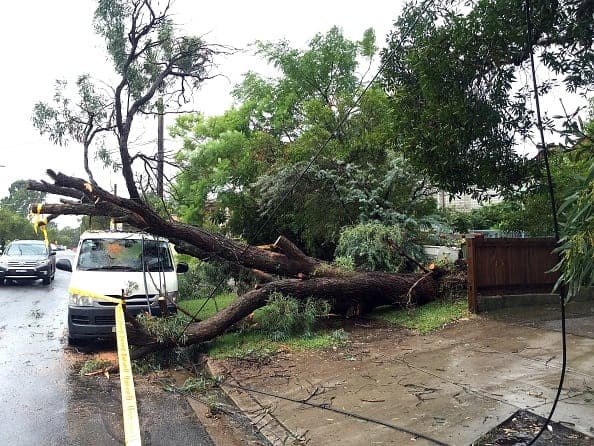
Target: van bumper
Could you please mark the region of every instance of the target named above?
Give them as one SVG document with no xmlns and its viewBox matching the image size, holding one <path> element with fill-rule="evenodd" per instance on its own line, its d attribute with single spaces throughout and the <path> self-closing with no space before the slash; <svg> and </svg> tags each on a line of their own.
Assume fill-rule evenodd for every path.
<svg viewBox="0 0 594 446">
<path fill-rule="evenodd" d="M 69 332 L 68 337 L 73 340 L 103 338 L 115 338 L 115 306 L 106 307 L 102 308 L 98 307 L 82 307 L 68 306 L 68 328 Z M 134 317 L 139 314 L 148 312 L 148 306 L 126 306 L 126 312 Z M 151 315 L 159 317 L 164 315 L 160 308 L 151 306 Z M 169 314 L 174 314 L 177 310 L 176 306 L 169 304 L 167 310 Z"/>
</svg>

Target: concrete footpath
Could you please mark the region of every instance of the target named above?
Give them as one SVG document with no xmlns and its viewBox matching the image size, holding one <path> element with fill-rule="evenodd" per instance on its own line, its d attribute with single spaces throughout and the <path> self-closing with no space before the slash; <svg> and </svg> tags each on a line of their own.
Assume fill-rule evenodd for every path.
<svg viewBox="0 0 594 446">
<path fill-rule="evenodd" d="M 524 308 L 464 320 L 429 335 L 422 336 L 374 322 L 361 322 L 348 329 L 350 345 L 332 350 L 309 352 L 285 352 L 261 361 L 238 360 L 210 361 L 211 373 L 227 377 L 225 391 L 274 445 L 306 444 L 310 445 L 428 445 L 433 444 L 468 445 L 502 422 L 520 408 L 547 417 L 558 386 L 562 359 L 557 306 L 535 310 Z M 568 366 L 561 398 L 553 419 L 583 433 L 594 436 L 594 302 L 585 302 L 568 309 Z M 298 400 L 363 416 L 366 420 L 288 400 Z M 237 384 L 262 393 L 239 389 Z"/>
</svg>

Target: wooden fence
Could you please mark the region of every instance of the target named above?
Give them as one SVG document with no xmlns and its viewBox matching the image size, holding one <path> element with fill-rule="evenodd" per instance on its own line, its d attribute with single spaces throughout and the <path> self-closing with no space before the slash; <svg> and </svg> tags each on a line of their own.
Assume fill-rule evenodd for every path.
<svg viewBox="0 0 594 446">
<path fill-rule="evenodd" d="M 484 296 L 550 292 L 559 275 L 557 272 L 549 272 L 558 261 L 557 255 L 552 252 L 556 245 L 554 238 L 491 238 L 475 237 L 466 239 L 466 256 L 468 271 L 467 277 L 469 308 L 472 312 L 480 311 L 477 296 Z"/>
</svg>

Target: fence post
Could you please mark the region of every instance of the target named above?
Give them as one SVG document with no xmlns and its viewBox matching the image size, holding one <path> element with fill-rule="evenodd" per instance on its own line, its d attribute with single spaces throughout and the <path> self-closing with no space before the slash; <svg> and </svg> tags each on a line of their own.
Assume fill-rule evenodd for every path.
<svg viewBox="0 0 594 446">
<path fill-rule="evenodd" d="M 469 311 L 476 314 L 478 310 L 477 305 L 476 271 L 476 264 L 475 260 L 476 256 L 476 238 L 468 237 L 465 239 L 466 243 L 466 250 L 467 258 L 466 256 L 467 268 L 467 284 L 468 306 Z"/>
</svg>

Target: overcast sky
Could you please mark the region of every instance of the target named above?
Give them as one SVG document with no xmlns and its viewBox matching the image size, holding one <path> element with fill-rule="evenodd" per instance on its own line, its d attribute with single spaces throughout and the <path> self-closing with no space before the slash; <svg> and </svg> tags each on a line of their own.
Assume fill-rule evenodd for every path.
<svg viewBox="0 0 594 446">
<path fill-rule="evenodd" d="M 93 32 L 92 21 L 95 2 L 90 0 L 24 0 L 3 5 L 3 24 L 0 28 L 3 68 L 0 72 L 0 84 L 3 88 L 0 124 L 3 132 L 0 142 L 0 168 L 0 196 L 6 196 L 11 183 L 20 179 L 47 179 L 44 171 L 48 168 L 83 177 L 81 150 L 75 144 L 65 148 L 52 145 L 34 129 L 31 123 L 32 108 L 37 101 L 51 99 L 56 78 L 74 81 L 79 74 L 88 73 L 99 79 L 109 79 L 112 72 L 104 52 L 102 42 Z M 172 10 L 174 18 L 187 34 L 204 35 L 207 41 L 242 48 L 257 40 L 272 40 L 287 39 L 298 47 L 304 47 L 316 33 L 325 32 L 336 24 L 342 28 L 347 38 L 359 40 L 365 29 L 372 27 L 376 30 L 379 46 L 383 46 L 386 35 L 399 12 L 401 1 L 370 0 L 364 3 L 351 0 L 303 0 L 297 3 L 270 0 L 236 1 L 218 1 L 174 0 Z M 220 72 L 226 76 L 204 83 L 195 107 L 207 114 L 219 114 L 231 105 L 230 90 L 248 69 L 265 72 L 266 65 L 240 55 L 218 60 Z M 116 178 L 113 174 L 104 173 L 102 177 L 107 182 Z M 156 135 L 146 135 L 147 140 L 154 139 Z"/>
<path fill-rule="evenodd" d="M 1 117 L 0 166 L 0 197 L 7 195 L 9 184 L 20 179 L 44 179 L 47 167 L 72 175 L 83 176 L 81 149 L 75 145 L 66 148 L 54 146 L 36 132 L 31 123 L 32 108 L 38 100 L 51 100 L 55 79 L 74 80 L 80 73 L 91 73 L 94 78 L 108 80 L 112 74 L 111 67 L 105 56 L 102 41 L 93 33 L 92 19 L 95 2 L 90 0 L 24 0 L 7 2 L 3 7 L 3 24 L 0 28 L 3 68 L 0 72 L 0 84 L 3 88 Z M 208 42 L 244 47 L 256 40 L 274 41 L 287 38 L 296 47 L 304 48 L 315 33 L 324 33 L 336 24 L 342 28 L 346 37 L 352 40 L 359 40 L 367 28 L 372 27 L 376 30 L 378 46 L 383 47 L 385 38 L 400 10 L 403 1 L 369 0 L 365 2 L 350 0 L 303 0 L 297 3 L 274 0 L 230 1 L 217 1 L 175 0 L 172 9 L 174 19 L 188 34 L 203 35 Z M 262 72 L 269 72 L 264 62 L 238 55 L 218 60 L 220 72 L 226 76 L 204 83 L 195 106 L 207 114 L 218 114 L 232 105 L 229 92 L 233 85 L 241 81 L 242 74 L 249 69 Z M 97 175 L 105 188 L 118 177 L 114 174 L 105 173 Z M 146 134 L 146 141 L 154 140 L 155 135 Z M 558 98 L 553 96 L 550 103 L 558 103 Z M 169 141 L 166 149 L 174 149 Z"/>
</svg>

